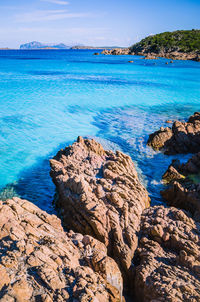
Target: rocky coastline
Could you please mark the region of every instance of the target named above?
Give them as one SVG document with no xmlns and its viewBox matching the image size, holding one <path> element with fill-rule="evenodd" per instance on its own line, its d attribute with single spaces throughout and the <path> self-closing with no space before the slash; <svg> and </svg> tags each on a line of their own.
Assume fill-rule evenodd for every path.
<svg viewBox="0 0 200 302">
<path fill-rule="evenodd" d="M 167 188 L 161 193 L 169 205 L 151 206 L 148 192 L 139 180 L 134 164 L 129 156 L 121 152 L 106 151 L 97 141 L 79 137 L 75 143 L 61 150 L 50 161 L 51 170 L 50 174 L 56 187 L 55 201 L 61 219 L 54 215 L 49 215 L 28 201 L 17 198 L 0 201 L 0 273 L 0 302 L 30 302 L 40 301 L 45 302 L 62 301 L 124 302 L 129 295 L 129 301 L 153 302 L 158 301 L 177 302 L 182 301 L 193 302 L 200 301 L 200 214 L 199 182 L 200 154 L 199 146 L 200 113 L 196 113 L 186 122 L 174 122 L 172 128 L 162 129 L 150 135 L 148 143 L 151 148 L 162 151 L 166 154 L 195 153 L 185 165 L 174 160 L 162 178 Z"/>
<path fill-rule="evenodd" d="M 116 49 L 108 50 L 103 50 L 101 53 L 101 54 L 106 55 L 136 55 L 141 56 L 145 59 L 150 60 L 155 60 L 159 58 L 164 58 L 172 60 L 191 60 L 195 61 L 200 62 L 200 54 L 198 54 L 195 52 L 190 52 L 188 53 L 182 52 L 178 50 L 165 51 L 163 50 L 159 52 L 150 52 L 146 49 L 136 50 L 134 51 L 130 48 L 125 48 L 119 49 L 121 48 L 114 48 Z"/>
<path fill-rule="evenodd" d="M 101 54 L 108 55 L 137 55 L 142 56 L 146 59 L 150 59 L 165 58 L 173 60 L 191 60 L 195 61 L 200 62 L 200 49 L 199 45 L 200 37 L 200 30 L 179 30 L 172 32 L 166 32 L 154 35 L 151 35 L 143 39 L 139 42 L 127 48 L 120 49 L 116 48 L 111 50 L 104 50 Z"/>
</svg>

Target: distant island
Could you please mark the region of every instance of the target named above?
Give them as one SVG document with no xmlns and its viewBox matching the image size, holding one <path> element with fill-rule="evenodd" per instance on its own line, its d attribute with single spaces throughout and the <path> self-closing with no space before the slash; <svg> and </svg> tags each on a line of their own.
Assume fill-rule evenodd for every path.
<svg viewBox="0 0 200 302">
<path fill-rule="evenodd" d="M 118 48 L 116 49 L 121 49 L 120 47 L 116 46 L 99 46 L 101 47 L 97 46 L 80 46 L 82 45 L 78 46 L 80 45 L 71 47 L 71 49 L 101 49 L 105 50 L 105 49 L 109 50 L 107 49 L 111 50 L 114 49 Z"/>
<path fill-rule="evenodd" d="M 110 50 L 116 48 L 121 48 L 119 47 L 115 46 L 109 47 L 111 46 L 103 46 L 99 47 L 93 46 L 77 45 L 66 45 L 62 43 L 58 44 L 46 44 L 39 42 L 35 41 L 20 45 L 20 50 L 24 50 L 41 49 L 103 49 L 108 49 Z"/>
<path fill-rule="evenodd" d="M 70 49 L 71 47 L 72 46 L 68 46 L 62 43 L 58 44 L 44 44 L 40 42 L 34 41 L 32 42 L 31 42 L 24 44 L 23 43 L 20 47 L 21 50 L 40 49 Z"/>
<path fill-rule="evenodd" d="M 149 36 L 137 43 L 127 48 L 120 49 L 118 48 L 111 50 L 104 50 L 102 53 L 106 55 L 138 55 L 145 56 L 146 59 L 155 59 L 158 57 L 162 57 L 171 59 L 184 60 L 189 60 L 200 61 L 200 30 L 196 30 L 180 30 L 172 32 L 166 32 L 154 35 Z"/>
</svg>

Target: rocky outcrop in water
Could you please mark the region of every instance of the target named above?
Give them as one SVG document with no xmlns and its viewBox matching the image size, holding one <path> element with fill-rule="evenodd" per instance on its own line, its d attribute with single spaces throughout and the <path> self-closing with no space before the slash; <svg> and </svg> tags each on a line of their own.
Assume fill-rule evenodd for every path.
<svg viewBox="0 0 200 302">
<path fill-rule="evenodd" d="M 188 122 L 175 121 L 170 129 L 170 127 L 162 128 L 149 136 L 148 145 L 152 147 L 155 150 L 162 150 L 166 154 L 189 153 L 195 153 L 200 151 L 200 113 L 196 112 L 194 115 L 189 118 Z"/>
<path fill-rule="evenodd" d="M 134 55 L 134 53 L 129 50 L 131 49 L 127 48 L 113 48 L 115 49 L 108 50 L 106 49 L 101 52 L 102 54 L 107 55 Z"/>
<path fill-rule="evenodd" d="M 193 220 L 189 215 L 181 210 L 173 208 L 166 208 L 162 206 L 157 206 L 145 210 L 142 216 L 141 224 L 139 248 L 135 257 L 136 270 L 135 275 L 135 284 L 134 291 L 138 301 L 143 302 L 157 301 L 176 302 L 193 302 L 200 301 L 200 225 Z"/>
<path fill-rule="evenodd" d="M 170 51 L 163 52 L 165 51 L 155 52 L 149 52 L 148 49 L 145 49 L 137 51 L 138 50 L 133 51 L 132 49 L 128 48 L 121 49 L 117 48 L 116 49 L 108 50 L 103 50 L 101 53 L 105 55 L 136 55 L 143 56 L 145 60 L 146 59 L 151 60 L 155 60 L 159 58 L 164 58 L 176 60 L 191 60 L 195 61 L 200 62 L 200 54 L 194 53 L 196 52 L 186 53 L 182 52 L 174 50 Z"/>
<path fill-rule="evenodd" d="M 58 218 L 53 215 L 49 215 L 28 201 L 17 198 L 13 198 L 4 202 L 0 200 L 0 257 L 1 261 L 0 266 L 0 302 L 32 302 L 39 301 L 44 302 L 63 301 L 79 301 L 86 302 L 91 301 L 114 302 L 121 301 L 122 283 L 121 274 L 115 261 L 107 256 L 107 250 L 104 244 L 96 240 L 90 236 L 84 236 L 73 232 L 65 233 Z"/>
<path fill-rule="evenodd" d="M 108 254 L 116 260 L 121 270 L 126 281 L 129 275 L 133 256 L 138 243 L 137 233 L 140 222 L 140 218 L 143 210 L 149 206 L 149 198 L 146 190 L 141 184 L 139 180 L 133 163 L 130 157 L 120 152 L 105 151 L 101 145 L 95 141 L 79 137 L 76 143 L 59 152 L 50 162 L 51 166 L 51 176 L 57 188 L 58 195 L 57 200 L 57 205 L 61 210 L 62 217 L 66 226 L 80 233 L 90 235 L 104 243 L 108 249 Z"/>
<path fill-rule="evenodd" d="M 164 199 L 167 200 L 168 204 L 190 211 L 196 220 L 200 221 L 200 179 L 199 175 L 200 171 L 200 153 L 196 153 L 186 164 L 182 164 L 177 160 L 172 162 L 172 163 L 167 170 L 163 176 L 163 180 L 170 185 L 163 191 L 161 193 Z"/>
<path fill-rule="evenodd" d="M 119 49 L 121 48 L 117 48 L 115 49 L 108 50 L 106 49 L 101 52 L 101 53 L 105 55 L 136 55 L 143 56 L 145 60 L 146 59 L 151 60 L 155 60 L 159 58 L 165 58 L 175 60 L 191 60 L 195 61 L 200 62 L 200 54 L 198 54 L 195 52 L 193 52 L 187 53 L 176 50 L 167 51 L 153 52 L 149 52 L 149 50 L 144 48 L 144 49 L 141 48 L 137 49 L 127 48 Z"/>
<path fill-rule="evenodd" d="M 190 301 L 195 302 L 200 300 L 200 224 L 194 214 L 193 219 L 189 213 L 172 207 L 168 208 L 163 206 L 149 207 L 149 198 L 146 190 L 140 183 L 133 163 L 130 157 L 120 152 L 105 151 L 97 141 L 80 138 L 73 145 L 59 151 L 57 155 L 51 161 L 51 175 L 57 187 L 58 192 L 56 201 L 65 224 L 71 231 L 66 233 L 61 225 L 60 219 L 43 211 L 28 201 L 15 198 L 0 202 L 0 302 L 34 302 L 38 301 L 47 302 L 59 301 L 106 302 L 122 302 L 123 276 L 128 294 L 132 293 L 136 301 L 146 302 L 161 301 L 173 302 Z M 194 173 L 198 176 L 200 164 L 200 153 L 192 157 L 186 164 L 182 165 L 178 162 L 173 162 L 164 176 L 166 182 L 181 184 Z M 195 121 L 197 117 L 191 116 L 190 121 Z"/>
</svg>

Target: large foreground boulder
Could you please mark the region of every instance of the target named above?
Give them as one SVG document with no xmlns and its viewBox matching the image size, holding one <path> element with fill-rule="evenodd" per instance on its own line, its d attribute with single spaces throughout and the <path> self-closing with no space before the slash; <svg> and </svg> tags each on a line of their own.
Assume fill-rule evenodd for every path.
<svg viewBox="0 0 200 302">
<path fill-rule="evenodd" d="M 186 164 L 180 164 L 180 161 L 176 160 L 172 161 L 172 163 L 164 174 L 163 177 L 164 182 L 168 184 L 167 188 L 160 193 L 168 203 L 168 204 L 176 207 L 185 209 L 191 212 L 193 216 L 196 220 L 200 221 L 200 152 L 192 156 Z"/>
<path fill-rule="evenodd" d="M 45 302 L 79 301 L 86 302 L 90 301 L 97 302 L 121 301 L 122 285 L 122 281 L 121 274 L 115 261 L 108 257 L 105 245 L 91 237 L 73 233 L 65 233 L 58 218 L 53 215 L 49 215 L 31 203 L 14 197 L 12 200 L 0 201 L 0 302 L 34 302 L 38 301 Z"/>
<path fill-rule="evenodd" d="M 156 301 L 171 302 L 195 302 L 200 301 L 200 225 L 193 220 L 186 212 L 173 208 L 166 208 L 162 206 L 157 206 L 145 210 L 142 216 L 139 247 L 135 259 L 136 266 L 135 281 L 135 293 L 138 301 L 143 302 L 152 302 Z"/>
<path fill-rule="evenodd" d="M 90 235 L 104 243 L 108 249 L 108 254 L 115 259 L 119 265 L 124 277 L 125 282 L 129 274 L 128 272 L 131 266 L 133 256 L 138 242 L 137 233 L 140 222 L 140 218 L 143 210 L 149 206 L 149 198 L 146 190 L 139 181 L 134 165 L 130 157 L 120 152 L 105 151 L 101 145 L 95 141 L 79 137 L 76 143 L 59 152 L 50 162 L 51 166 L 51 176 L 57 188 L 58 195 L 57 200 L 57 204 L 61 211 L 64 223 L 69 228 L 80 233 Z"/>
<path fill-rule="evenodd" d="M 155 150 L 162 150 L 165 154 L 190 153 L 195 153 L 200 151 L 200 113 L 196 112 L 194 115 L 189 118 L 188 122 L 183 122 L 177 121 L 173 123 L 172 128 L 168 127 L 164 128 L 162 127 L 157 131 L 149 136 L 148 145 L 150 146 Z"/>
</svg>

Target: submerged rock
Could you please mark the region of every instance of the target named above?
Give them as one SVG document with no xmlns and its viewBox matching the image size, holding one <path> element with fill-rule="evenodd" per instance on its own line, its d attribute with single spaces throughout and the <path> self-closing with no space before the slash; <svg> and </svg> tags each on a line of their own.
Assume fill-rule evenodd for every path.
<svg viewBox="0 0 200 302">
<path fill-rule="evenodd" d="M 90 235 L 104 243 L 108 249 L 108 253 L 119 265 L 125 280 L 128 278 L 133 256 L 138 243 L 137 233 L 140 222 L 140 218 L 143 210 L 149 206 L 149 198 L 146 190 L 139 181 L 134 165 L 130 157 L 120 152 L 105 151 L 101 145 L 95 141 L 79 137 L 76 143 L 59 152 L 50 162 L 51 166 L 51 176 L 57 188 L 58 196 L 57 201 L 57 205 L 61 210 L 63 220 L 66 226 L 80 233 Z"/>
<path fill-rule="evenodd" d="M 135 284 L 134 289 L 137 300 L 143 302 L 158 301 L 177 302 L 181 301 L 188 302 L 193 302 L 200 301 L 200 256 L 199 252 L 200 248 L 200 225 L 191 218 L 189 214 L 174 208 L 166 208 L 161 205 L 156 207 L 152 207 L 144 211 L 141 222 L 140 239 L 139 246 L 135 260 L 137 265 L 135 273 Z"/>
<path fill-rule="evenodd" d="M 169 185 L 165 190 L 160 193 L 166 201 L 167 200 L 168 204 L 190 211 L 196 220 L 200 221 L 200 152 L 192 157 L 186 164 L 182 164 L 182 166 L 178 160 L 172 162 L 172 163 L 167 170 L 163 176 L 163 180 Z"/>
<path fill-rule="evenodd" d="M 122 281 L 121 274 L 115 261 L 107 256 L 107 250 L 104 244 L 89 236 L 84 236 L 73 232 L 65 233 L 61 225 L 60 221 L 56 216 L 47 214 L 28 201 L 16 198 L 5 201 L 0 201 L 0 257 L 1 261 L 0 266 L 0 302 L 30 302 L 41 301 L 46 302 L 61 301 L 83 301 L 81 302 L 94 301 L 112 302 L 122 301 Z"/>
<path fill-rule="evenodd" d="M 163 150 L 165 154 L 188 153 L 195 153 L 200 151 L 200 113 L 196 112 L 194 115 L 189 118 L 188 122 L 181 122 L 177 121 L 173 123 L 172 128 L 169 127 L 165 128 L 162 127 L 157 131 L 149 136 L 148 145 L 150 146 L 155 150 Z"/>
</svg>

